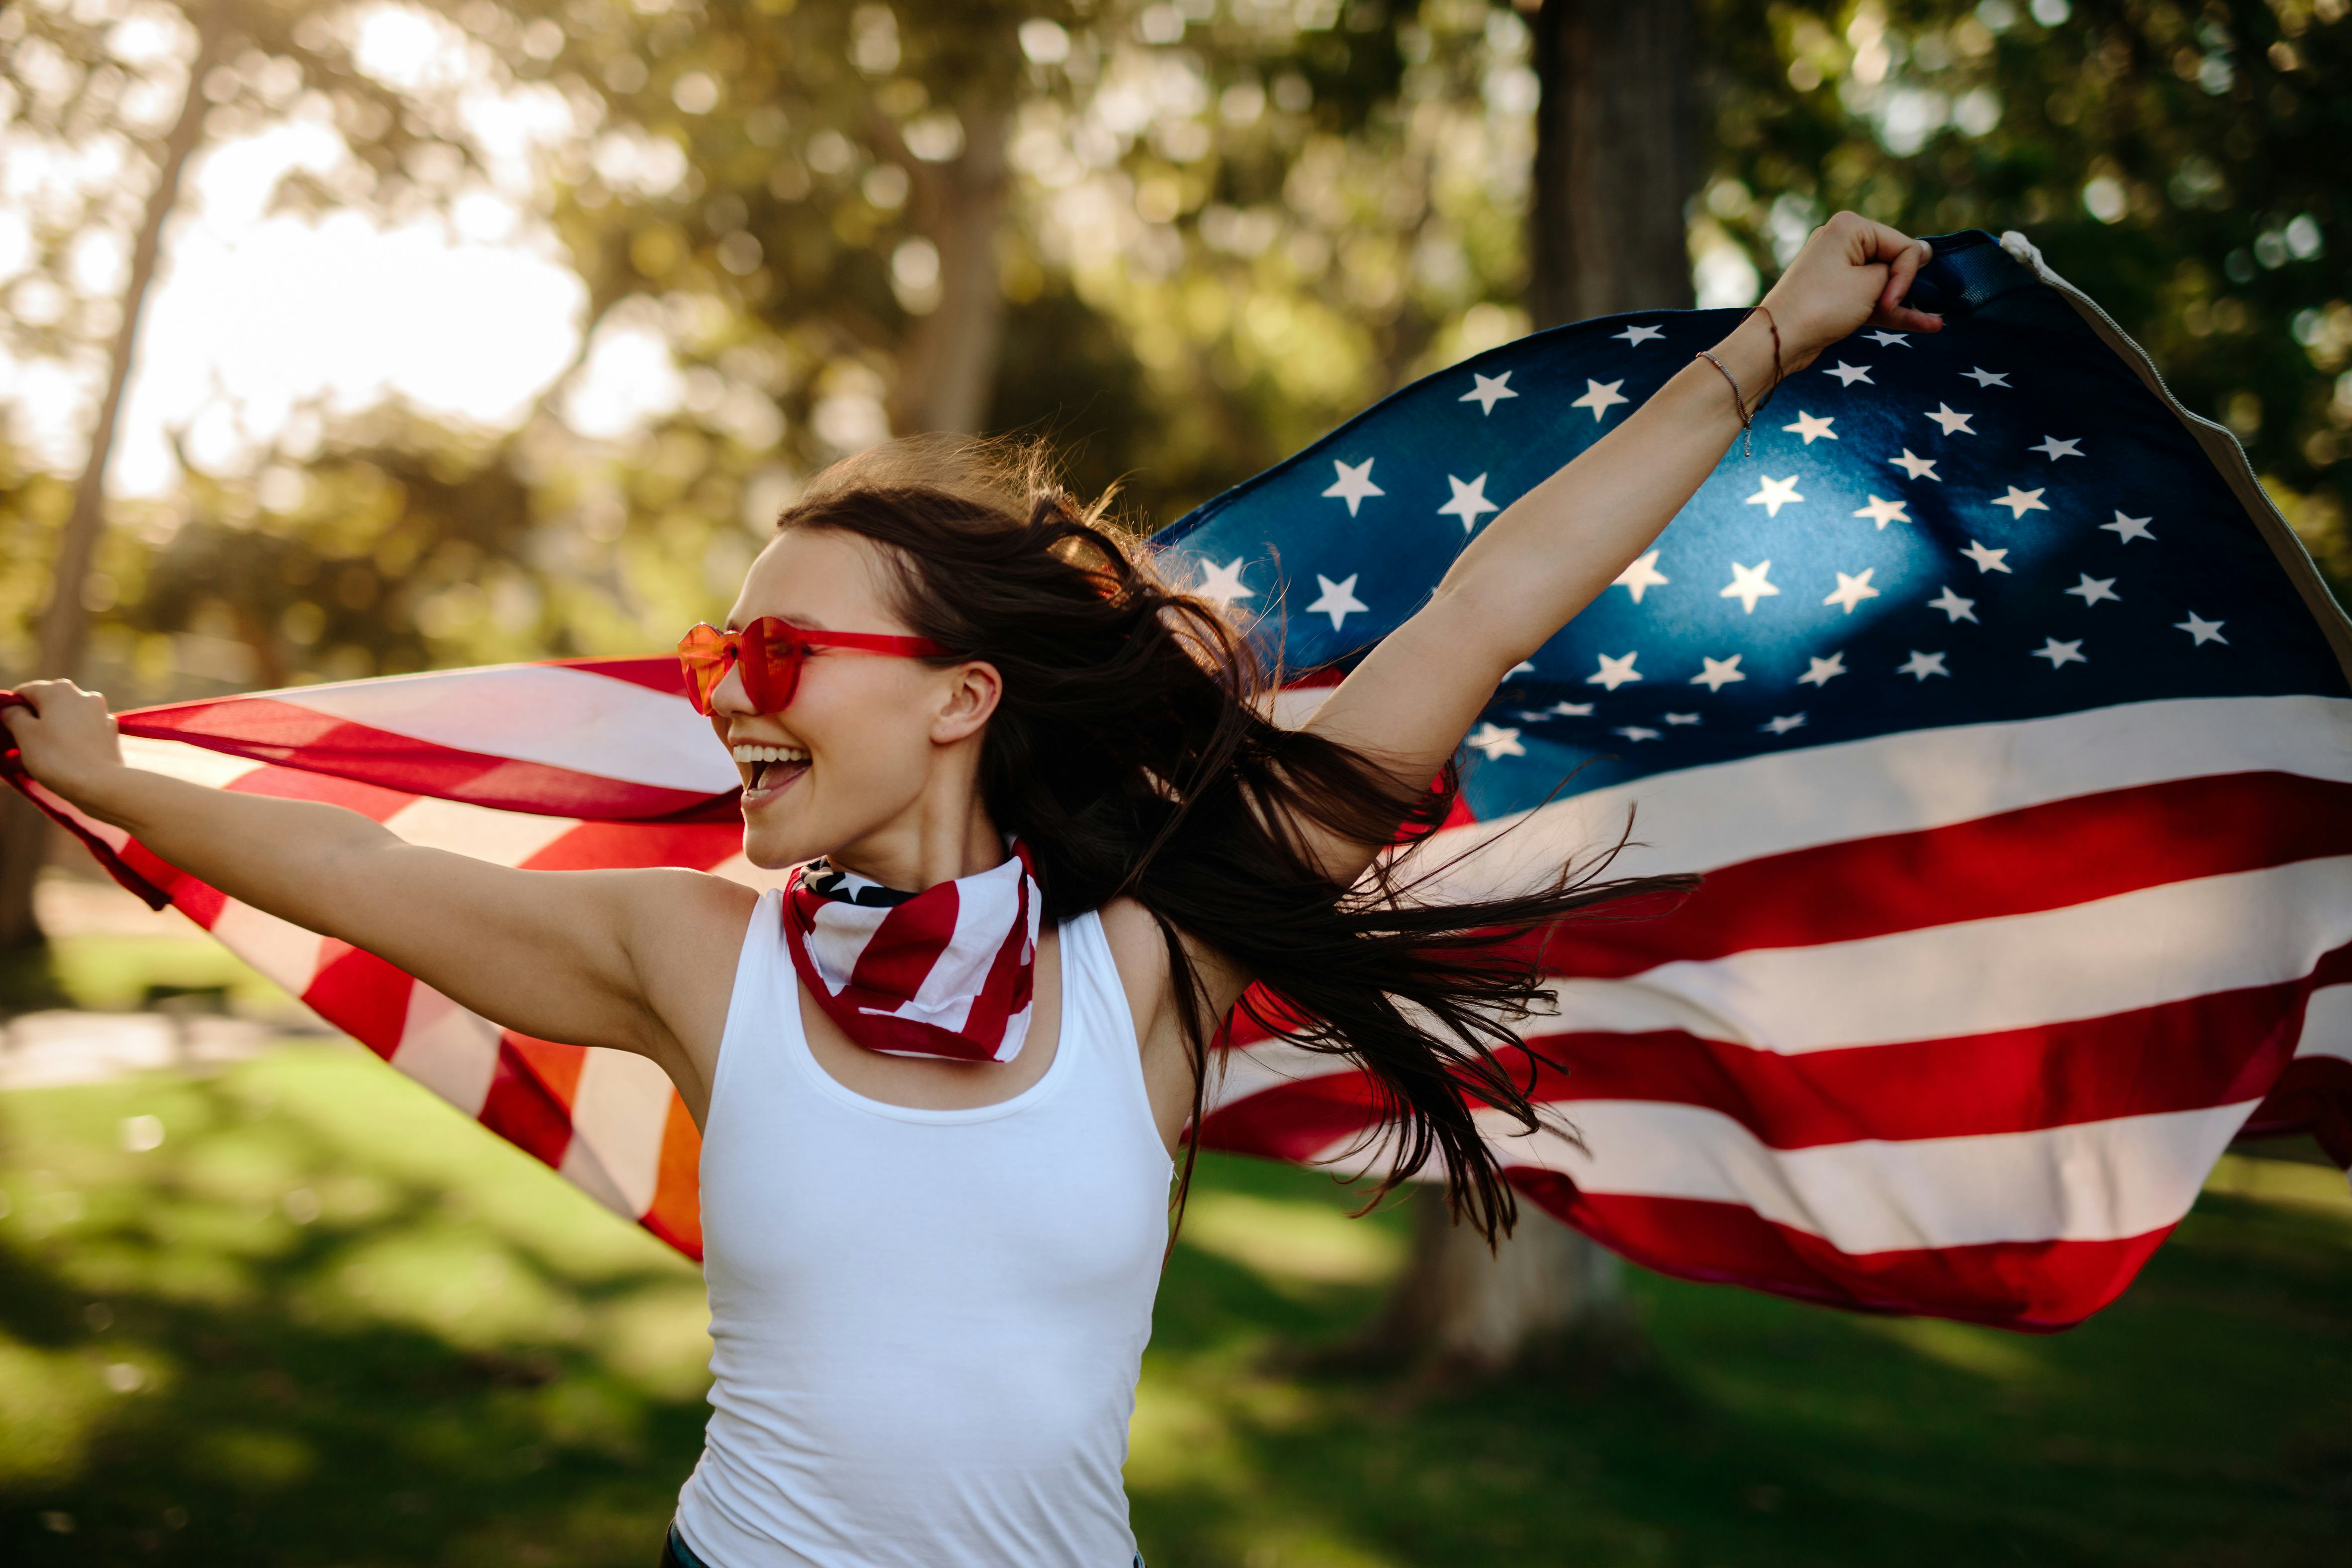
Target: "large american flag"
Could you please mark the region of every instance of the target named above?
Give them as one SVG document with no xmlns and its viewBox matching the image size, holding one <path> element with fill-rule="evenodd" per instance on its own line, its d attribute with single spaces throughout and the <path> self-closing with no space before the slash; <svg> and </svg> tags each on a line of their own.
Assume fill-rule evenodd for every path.
<svg viewBox="0 0 2352 1568">
<path fill-rule="evenodd" d="M 1545 945 L 1558 1009 L 1528 1030 L 1560 1129 L 1495 1141 L 1516 1186 L 1539 1207 L 1651 1268 L 1843 1305 L 2050 1329 L 2110 1301 L 2188 1208 L 2219 1153 L 2242 1132 L 2309 1127 L 2352 1156 L 2352 633 L 2225 433 L 2182 412 L 2138 350 L 2016 237 L 1947 236 L 1914 301 L 1948 313 L 1942 334 L 1859 333 L 1790 381 L 1651 552 L 1506 683 L 1469 738 L 1465 816 L 1415 852 L 1451 861 L 1442 890 L 1503 888 L 1637 829 L 1619 872 L 1703 871 L 1705 889 L 1666 919 L 1571 924 Z M 414 840 L 534 868 L 682 863 L 761 883 L 740 853 L 732 768 L 686 703 L 671 660 L 523 665 L 313 687 L 144 711 L 123 720 L 136 760 L 225 788 L 333 800 Z M 1733 312 L 1656 312 L 1591 322 L 1518 340 L 1420 382 L 1160 535 L 1171 574 L 1250 620 L 1269 657 L 1300 675 L 1282 701 L 1302 716 L 1349 662 L 1410 615 L 1480 526 L 1626 414 L 1738 319 Z M 686 1252 L 698 1252 L 695 1130 L 660 1071 L 640 1059 L 503 1032 L 377 959 L 222 898 L 98 823 L 77 822 L 122 869 L 398 1067 Z M 1348 1064 L 1245 1033 L 1231 1041 L 1202 1130 L 1208 1145 L 1318 1165 L 1359 1161 L 1370 1099 Z"/>
</svg>

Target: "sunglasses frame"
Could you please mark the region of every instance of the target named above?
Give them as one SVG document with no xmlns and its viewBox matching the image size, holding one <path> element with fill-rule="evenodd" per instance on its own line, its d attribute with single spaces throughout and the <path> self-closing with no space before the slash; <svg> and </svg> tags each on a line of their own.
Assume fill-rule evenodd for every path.
<svg viewBox="0 0 2352 1568">
<path fill-rule="evenodd" d="M 781 713 L 791 704 L 811 650 L 821 647 L 877 656 L 920 658 L 950 656 L 953 651 L 930 639 L 899 635 L 816 631 L 797 626 L 776 617 L 765 615 L 733 632 L 699 622 L 680 639 L 677 648 L 688 699 L 699 715 L 710 716 L 712 697 L 730 670 L 740 670 L 746 695 L 759 713 Z"/>
</svg>

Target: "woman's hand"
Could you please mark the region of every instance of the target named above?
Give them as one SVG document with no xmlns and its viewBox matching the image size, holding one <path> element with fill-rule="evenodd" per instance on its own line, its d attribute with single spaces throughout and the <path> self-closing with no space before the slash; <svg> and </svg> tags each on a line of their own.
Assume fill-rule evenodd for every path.
<svg viewBox="0 0 2352 1568">
<path fill-rule="evenodd" d="M 25 768 L 34 779 L 77 804 L 87 805 L 110 770 L 123 766 L 116 725 L 101 695 L 83 691 L 68 681 L 36 681 L 16 689 L 26 705 L 0 706 L 0 725 L 5 725 Z"/>
<path fill-rule="evenodd" d="M 1762 301 L 1780 334 L 1784 374 L 1804 368 L 1825 349 L 1869 323 L 1904 331 L 1940 331 L 1941 319 L 1901 304 L 1917 273 L 1933 254 L 1927 244 L 1851 212 L 1841 212 L 1812 232 L 1800 254 Z"/>
</svg>

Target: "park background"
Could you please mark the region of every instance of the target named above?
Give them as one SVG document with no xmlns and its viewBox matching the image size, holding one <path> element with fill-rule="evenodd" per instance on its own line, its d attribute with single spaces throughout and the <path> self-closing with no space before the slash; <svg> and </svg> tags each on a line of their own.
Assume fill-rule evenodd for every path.
<svg viewBox="0 0 2352 1568">
<path fill-rule="evenodd" d="M 1412 379 L 1538 327 L 1622 309 L 1751 303 L 1822 215 L 1847 205 L 1918 233 L 2019 227 L 2152 352 L 2186 405 L 2226 423 L 2339 594 L 2352 584 L 2352 106 L 2348 0 L 2057 0 L 1822 5 L 1582 0 L 1037 0 L 16 1 L 0 18 L 0 682 L 68 673 L 121 705 L 509 659 L 657 651 L 726 603 L 776 509 L 823 463 L 897 432 L 1028 428 L 1066 441 L 1080 486 L 1120 481 L 1136 521 L 1161 525 Z M 2134 1291 L 2088 1326 L 2053 1338 L 1833 1312 L 1616 1270 L 1539 1219 L 1497 1266 L 1452 1249 L 1410 1202 L 1362 1220 L 1328 1180 L 1244 1160 L 1206 1161 L 1147 1356 L 1129 1479 L 1145 1552 L 1160 1568 L 1765 1563 L 2323 1563 L 2352 1532 L 2352 1196 L 2301 1148 L 2242 1148 Z M 125 903 L 8 800 L 0 883 L 0 1555 L 12 1563 L 647 1564 L 699 1437 L 708 1341 L 695 1269 L 331 1035 L 184 924 Z"/>
</svg>

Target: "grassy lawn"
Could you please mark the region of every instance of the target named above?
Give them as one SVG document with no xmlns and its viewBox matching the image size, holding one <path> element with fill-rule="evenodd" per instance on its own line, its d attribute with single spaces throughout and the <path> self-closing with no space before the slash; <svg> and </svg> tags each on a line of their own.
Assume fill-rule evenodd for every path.
<svg viewBox="0 0 2352 1568">
<path fill-rule="evenodd" d="M 1634 1371 L 1542 1373 L 1481 1388 L 1417 1393 L 1386 1381 L 1297 1371 L 1299 1349 L 1339 1340 L 1373 1307 L 1402 1256 L 1404 1215 L 1347 1221 L 1345 1196 L 1316 1176 L 1243 1161 L 1206 1161 L 1190 1228 L 1163 1288 L 1129 1470 L 1139 1536 L 1154 1568 L 1850 1563 L 2342 1564 L 2352 1529 L 2352 1207 L 2332 1172 L 2238 1160 L 2123 1303 L 2073 1334 L 2034 1339 L 1933 1322 L 1864 1319 L 1636 1275 L 1648 1359 Z M 698 1271 L 348 1045 L 291 1045 L 209 1079 L 159 1075 L 0 1098 L 0 1563 L 651 1565 L 677 1489 L 698 1450 L 707 1349 Z"/>
</svg>

